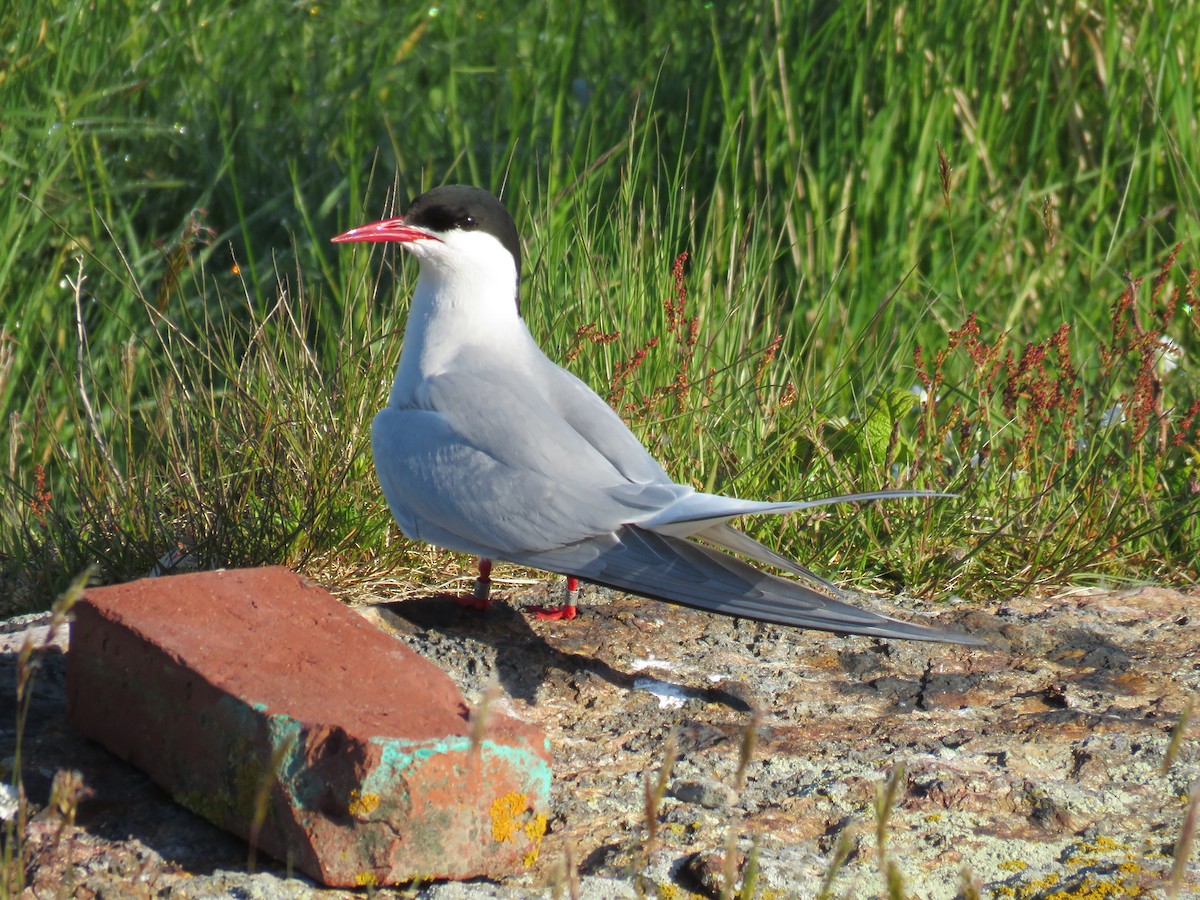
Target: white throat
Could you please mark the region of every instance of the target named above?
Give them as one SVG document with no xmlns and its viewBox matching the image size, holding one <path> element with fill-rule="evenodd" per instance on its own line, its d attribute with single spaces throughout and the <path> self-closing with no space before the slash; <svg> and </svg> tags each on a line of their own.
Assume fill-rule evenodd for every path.
<svg viewBox="0 0 1200 900">
<path fill-rule="evenodd" d="M 394 406 L 420 405 L 419 388 L 423 381 L 450 368 L 454 359 L 474 346 L 495 345 L 515 350 L 531 338 L 517 308 L 517 273 L 512 255 L 490 234 L 453 232 L 440 241 L 426 241 L 405 245 L 420 260 L 420 272 L 410 305 L 401 357 L 389 401 Z"/>
</svg>

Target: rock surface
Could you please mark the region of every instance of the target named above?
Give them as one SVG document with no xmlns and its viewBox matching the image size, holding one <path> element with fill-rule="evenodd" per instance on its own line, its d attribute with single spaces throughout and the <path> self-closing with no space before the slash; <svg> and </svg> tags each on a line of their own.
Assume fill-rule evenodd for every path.
<svg viewBox="0 0 1200 900">
<path fill-rule="evenodd" d="M 839 637 L 732 620 L 585 587 L 575 622 L 536 622 L 502 605 L 482 617 L 438 600 L 377 605 L 359 610 L 451 673 L 471 703 L 499 684 L 492 708 L 507 710 L 543 728 L 553 747 L 556 783 L 549 829 L 536 866 L 524 875 L 494 883 L 424 885 L 406 894 L 441 900 L 565 896 L 574 885 L 583 898 L 634 896 L 635 876 L 651 896 L 709 895 L 721 882 L 727 844 L 760 897 L 813 897 L 833 870 L 833 896 L 879 897 L 882 866 L 895 866 L 910 897 L 954 898 L 965 876 L 994 898 L 1163 896 L 1191 792 L 1200 776 L 1196 726 L 1185 728 L 1171 767 L 1162 770 L 1173 730 L 1200 684 L 1200 618 L 1190 614 L 1200 595 L 1159 588 L 1011 599 L 982 610 L 962 604 L 939 608 L 938 623 L 965 629 L 993 642 L 985 650 Z M 62 655 L 51 649 L 37 675 L 24 752 L 26 786 L 36 814 L 28 829 L 29 880 L 47 890 L 68 883 L 78 896 L 119 896 L 113 885 L 137 883 L 148 896 L 335 897 L 275 866 L 247 875 L 247 847 L 174 805 L 148 781 L 75 733 L 63 720 Z M 51 780 L 61 769 L 77 770 L 85 791 L 73 826 L 48 804 Z M 656 779 L 671 744 L 678 756 L 657 809 L 656 842 L 647 845 L 645 777 Z M 903 768 L 880 854 L 875 810 L 877 791 L 899 764 Z M 740 786 L 737 768 L 754 707 L 758 710 L 755 743 Z M 1200 897 L 1197 868 L 1188 862 L 1179 897 Z M 548 602 L 543 589 L 513 594 L 516 605 Z M 19 638 L 0 657 L 11 673 Z M 904 615 L 906 610 L 872 599 L 870 606 Z M 13 722 L 14 710 L 0 708 L 0 723 Z M 12 732 L 0 737 L 11 757 Z"/>
<path fill-rule="evenodd" d="M 147 773 L 184 805 L 328 885 L 394 884 L 422 877 L 510 876 L 534 862 L 544 833 L 550 789 L 549 749 L 535 728 L 494 711 L 474 727 L 459 690 L 441 670 L 370 624 L 323 590 L 281 567 L 199 573 L 88 590 L 74 608 L 67 679 L 68 716 L 74 726 Z"/>
</svg>

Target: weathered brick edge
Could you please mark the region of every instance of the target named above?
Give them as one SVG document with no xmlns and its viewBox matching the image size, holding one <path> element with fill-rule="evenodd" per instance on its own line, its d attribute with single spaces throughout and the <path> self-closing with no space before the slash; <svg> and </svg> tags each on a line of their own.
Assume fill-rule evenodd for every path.
<svg viewBox="0 0 1200 900">
<path fill-rule="evenodd" d="M 536 728 L 490 710 L 483 739 L 472 748 L 466 704 L 446 674 L 373 626 L 324 591 L 285 569 L 277 568 L 185 575 L 89 590 L 75 608 L 68 667 L 68 715 L 77 728 L 149 774 L 179 802 L 329 886 L 392 884 L 423 878 L 500 877 L 533 863 L 545 830 L 551 780 L 548 743 Z M 311 690 L 334 696 L 314 697 L 301 674 L 280 677 L 278 659 L 305 653 L 304 669 L 323 673 Z M 392 703 L 380 715 L 355 709 L 363 693 L 376 705 Z M 223 670 L 232 649 L 244 665 L 234 676 Z M 395 727 L 381 728 L 379 716 L 396 718 Z"/>
</svg>

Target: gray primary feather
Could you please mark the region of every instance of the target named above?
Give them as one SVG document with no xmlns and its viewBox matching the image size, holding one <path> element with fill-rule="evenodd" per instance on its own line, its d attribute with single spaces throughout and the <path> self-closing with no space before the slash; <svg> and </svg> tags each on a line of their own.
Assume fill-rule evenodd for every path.
<svg viewBox="0 0 1200 900">
<path fill-rule="evenodd" d="M 634 525 L 625 525 L 612 534 L 555 550 L 521 555 L 511 561 L 539 569 L 575 574 L 585 580 L 662 600 L 733 616 L 804 628 L 913 640 L 983 644 L 974 637 L 904 622 L 863 610 L 818 592 L 800 583 L 764 573 L 728 554 L 683 539 L 656 533 Z M 840 595 L 840 591 L 824 582 L 827 588 Z"/>
</svg>

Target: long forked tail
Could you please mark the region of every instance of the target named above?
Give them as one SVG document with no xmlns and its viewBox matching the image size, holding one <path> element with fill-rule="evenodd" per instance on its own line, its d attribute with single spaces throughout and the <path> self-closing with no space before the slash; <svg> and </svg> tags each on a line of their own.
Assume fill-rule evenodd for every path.
<svg viewBox="0 0 1200 900">
<path fill-rule="evenodd" d="M 729 520 L 743 516 L 780 515 L 830 505 L 893 499 L 924 499 L 950 497 L 957 495 L 938 492 L 903 490 L 883 490 L 863 493 L 837 495 L 803 501 L 766 502 L 749 501 L 712 494 L 692 494 L 671 505 L 651 521 L 637 523 L 658 533 L 697 540 L 796 575 L 822 593 L 837 599 L 845 599 L 845 594 L 836 586 L 794 560 L 780 554 L 728 524 Z"/>
<path fill-rule="evenodd" d="M 553 550 L 524 555 L 511 561 L 559 573 L 576 575 L 585 580 L 644 596 L 731 616 L 817 630 L 890 638 L 977 645 L 986 643 L 969 635 L 904 622 L 850 605 L 791 580 L 762 572 L 726 553 L 685 539 L 626 525 L 613 534 Z"/>
<path fill-rule="evenodd" d="M 756 501 L 699 492 L 684 494 L 647 517 L 636 521 L 637 525 L 656 532 L 681 537 L 689 537 L 713 526 L 743 516 L 766 515 L 783 515 L 803 510 L 832 505 L 880 500 L 945 498 L 957 496 L 949 493 L 909 490 L 882 490 L 862 493 L 837 495 L 800 501 Z"/>
</svg>

